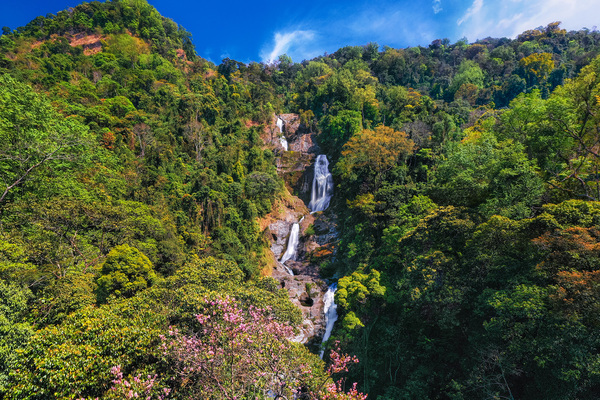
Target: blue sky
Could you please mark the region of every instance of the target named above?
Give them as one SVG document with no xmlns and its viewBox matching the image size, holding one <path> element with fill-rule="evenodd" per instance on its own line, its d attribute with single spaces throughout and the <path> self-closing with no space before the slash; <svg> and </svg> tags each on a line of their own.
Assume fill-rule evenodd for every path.
<svg viewBox="0 0 600 400">
<path fill-rule="evenodd" d="M 340 0 L 324 1 L 310 0 L 294 2 L 267 0 L 259 2 L 247 1 L 148 0 L 162 15 L 171 18 L 191 32 L 198 54 L 218 64 L 225 57 L 245 62 L 256 61 L 268 62 L 286 52 L 296 63 L 322 54 L 335 52 L 340 46 L 361 45 L 371 42 L 398 48 L 419 45 L 425 46 L 438 38 L 447 38 L 454 42 L 465 37 L 471 42 L 484 37 L 514 37 L 525 30 L 547 25 L 554 21 L 562 21 L 562 27 L 568 30 L 593 29 L 600 24 L 600 0 L 398 0 L 394 1 Z M 0 26 L 18 27 L 24 25 L 37 16 L 52 13 L 77 5 L 80 1 L 70 0 L 28 0 L 22 3 L 14 0 L 0 0 Z"/>
</svg>

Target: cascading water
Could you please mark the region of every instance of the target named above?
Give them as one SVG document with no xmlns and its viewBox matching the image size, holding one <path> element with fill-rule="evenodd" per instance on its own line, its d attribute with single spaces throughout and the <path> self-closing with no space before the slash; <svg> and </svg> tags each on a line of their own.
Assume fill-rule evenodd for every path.
<svg viewBox="0 0 600 400">
<path fill-rule="evenodd" d="M 285 137 L 283 136 L 282 135 L 279 139 L 279 141 L 284 150 L 284 151 L 288 151 L 288 143 Z"/>
<path fill-rule="evenodd" d="M 330 200 L 333 195 L 333 181 L 332 176 L 328 169 L 329 163 L 325 155 L 321 154 L 316 159 L 312 189 L 311 200 L 308 206 L 312 213 L 325 210 L 329 206 Z"/>
<path fill-rule="evenodd" d="M 284 123 L 282 119 L 278 117 L 277 120 L 276 124 L 280 131 L 281 135 L 281 136 L 279 139 L 280 144 L 281 144 L 285 151 L 288 151 L 288 144 L 287 140 L 283 134 L 283 125 Z"/>
<path fill-rule="evenodd" d="M 299 223 L 294 223 L 291 230 L 289 237 L 288 244 L 286 251 L 282 257 L 280 261 L 283 265 L 287 261 L 291 259 L 295 260 L 296 256 L 296 249 L 298 245 L 299 239 Z"/>
<path fill-rule="evenodd" d="M 324 311 L 326 328 L 325 332 L 323 336 L 322 343 L 324 343 L 328 340 L 331 335 L 334 324 L 338 318 L 337 309 L 337 304 L 335 304 L 334 298 L 335 292 L 337 288 L 337 282 L 328 287 L 328 289 L 323 298 L 324 304 Z M 324 350 L 321 350 L 320 357 L 323 358 Z"/>
</svg>

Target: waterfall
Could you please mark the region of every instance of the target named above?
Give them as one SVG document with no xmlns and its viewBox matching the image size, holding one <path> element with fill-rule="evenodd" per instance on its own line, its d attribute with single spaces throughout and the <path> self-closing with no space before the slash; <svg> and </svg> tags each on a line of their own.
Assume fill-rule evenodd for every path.
<svg viewBox="0 0 600 400">
<path fill-rule="evenodd" d="M 321 153 L 316 160 L 312 189 L 311 200 L 308 206 L 312 213 L 325 210 L 329 205 L 330 200 L 333 195 L 333 180 L 331 174 L 328 169 L 329 164 L 326 156 Z"/>
<path fill-rule="evenodd" d="M 284 121 L 279 117 L 278 116 L 276 124 L 280 131 L 281 136 L 279 139 L 279 141 L 281 145 L 285 151 L 288 151 L 288 144 L 287 140 L 283 134 L 283 131 Z"/>
<path fill-rule="evenodd" d="M 329 286 L 327 291 L 324 296 L 324 311 L 326 328 L 325 332 L 323 336 L 322 343 L 324 343 L 328 340 L 331 335 L 334 324 L 338 318 L 337 309 L 337 304 L 335 304 L 334 298 L 335 292 L 337 288 L 337 283 L 333 283 L 333 284 Z M 324 348 L 320 353 L 320 357 L 323 358 L 324 352 Z"/>
<path fill-rule="evenodd" d="M 284 268 L 289 275 L 294 276 L 293 270 L 284 264 L 282 264 Z"/>
<path fill-rule="evenodd" d="M 285 137 L 283 136 L 282 135 L 279 139 L 279 141 L 284 150 L 284 151 L 288 151 L 288 143 Z"/>
<path fill-rule="evenodd" d="M 282 257 L 280 261 L 283 265 L 287 260 L 291 259 L 295 260 L 296 254 L 296 249 L 298 245 L 299 239 L 299 223 L 294 223 L 291 230 L 286 251 Z"/>
</svg>

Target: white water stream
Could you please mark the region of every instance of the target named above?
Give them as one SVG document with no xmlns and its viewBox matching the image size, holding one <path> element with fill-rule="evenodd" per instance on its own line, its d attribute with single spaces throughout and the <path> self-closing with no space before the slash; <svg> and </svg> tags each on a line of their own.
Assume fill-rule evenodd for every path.
<svg viewBox="0 0 600 400">
<path fill-rule="evenodd" d="M 279 139 L 279 141 L 284 150 L 284 151 L 288 151 L 288 143 L 285 137 L 283 136 L 282 135 Z"/>
<path fill-rule="evenodd" d="M 295 260 L 297 255 L 296 249 L 298 245 L 299 239 L 299 223 L 294 223 L 292 226 L 289 237 L 286 251 L 280 261 L 282 265 L 287 261 L 291 259 Z M 293 276 L 293 273 L 286 267 L 286 268 Z"/>
<path fill-rule="evenodd" d="M 324 309 L 326 330 L 323 336 L 322 343 L 324 343 L 330 338 L 333 328 L 334 324 L 338 318 L 337 309 L 337 304 L 335 304 L 334 298 L 335 292 L 337 288 L 337 283 L 333 283 L 328 289 L 324 296 Z M 320 357 L 323 358 L 324 350 L 321 350 Z"/>
<path fill-rule="evenodd" d="M 312 213 L 324 210 L 328 208 L 331 199 L 333 195 L 333 179 L 331 174 L 328 169 L 329 163 L 325 155 L 322 154 L 317 156 L 312 187 L 311 200 L 308 206 Z"/>
<path fill-rule="evenodd" d="M 283 127 L 284 123 L 282 119 L 278 117 L 277 120 L 276 124 L 280 131 L 281 135 L 279 139 L 280 144 L 281 144 L 285 151 L 288 151 L 288 144 L 287 140 L 283 134 Z"/>
</svg>

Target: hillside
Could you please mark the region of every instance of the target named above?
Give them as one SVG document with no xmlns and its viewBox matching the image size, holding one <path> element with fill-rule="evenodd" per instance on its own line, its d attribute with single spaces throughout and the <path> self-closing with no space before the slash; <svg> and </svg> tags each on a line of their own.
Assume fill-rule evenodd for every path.
<svg viewBox="0 0 600 400">
<path fill-rule="evenodd" d="M 396 49 L 369 43 L 294 64 L 285 54 L 273 65 L 225 60 L 218 66 L 197 56 L 189 32 L 141 0 L 90 2 L 36 20 L 0 37 L 0 388 L 4 399 L 130 398 L 130 390 L 150 398 L 261 398 L 362 399 L 365 392 L 373 399 L 538 399 L 593 399 L 600 390 L 598 307 L 600 299 L 600 154 L 600 32 L 586 30 L 567 32 L 556 23 L 524 32 L 515 39 L 489 38 L 473 43 L 435 40 L 427 47 Z M 288 339 L 315 335 L 325 327 L 320 315 L 325 282 L 337 282 L 338 319 L 323 363 L 318 356 L 318 334 L 308 347 Z M 308 214 L 316 155 L 326 154 L 335 187 L 324 210 Z M 280 264 L 293 224 L 306 214 L 299 226 L 299 254 L 285 264 Z"/>
</svg>

